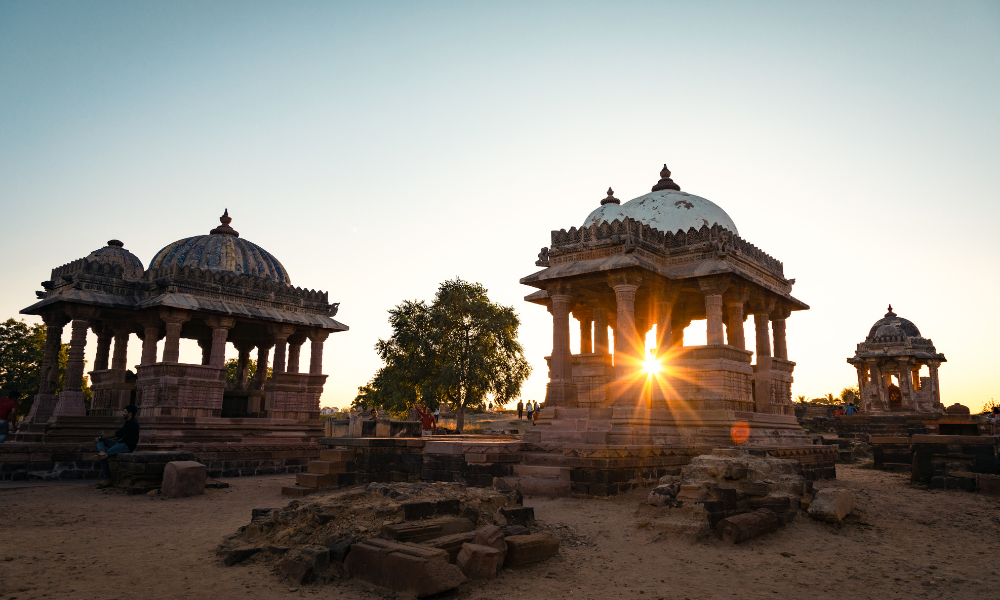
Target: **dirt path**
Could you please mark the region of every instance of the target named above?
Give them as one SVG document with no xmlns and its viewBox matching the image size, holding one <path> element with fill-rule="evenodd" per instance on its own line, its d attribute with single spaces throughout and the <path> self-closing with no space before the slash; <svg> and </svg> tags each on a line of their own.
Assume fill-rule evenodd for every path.
<svg viewBox="0 0 1000 600">
<path fill-rule="evenodd" d="M 449 597 L 479 599 L 635 598 L 639 599 L 768 598 L 1000 598 L 997 558 L 1000 553 L 1000 500 L 956 491 L 927 491 L 910 488 L 904 475 L 840 466 L 838 484 L 856 491 L 858 519 L 837 529 L 800 516 L 788 528 L 755 541 L 734 547 L 715 541 L 694 543 L 656 531 L 653 507 L 645 505 L 642 491 L 609 500 L 529 500 L 542 527 L 564 541 L 558 558 L 524 570 L 503 572 L 496 581 L 467 584 Z M 95 490 L 84 484 L 47 484 L 0 487 L 0 599 L 58 598 L 143 599 L 174 598 L 383 598 L 391 595 L 353 583 L 292 588 L 254 560 L 233 568 L 222 567 L 213 554 L 218 543 L 249 521 L 251 508 L 284 506 L 277 490 L 292 477 L 231 478 L 229 490 L 211 490 L 204 496 L 174 501 Z"/>
</svg>

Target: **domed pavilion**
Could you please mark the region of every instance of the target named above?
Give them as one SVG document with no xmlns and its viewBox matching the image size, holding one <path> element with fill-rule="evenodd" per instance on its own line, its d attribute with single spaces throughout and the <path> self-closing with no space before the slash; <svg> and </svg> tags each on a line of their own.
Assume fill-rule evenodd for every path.
<svg viewBox="0 0 1000 600">
<path fill-rule="evenodd" d="M 85 257 L 54 269 L 34 304 L 20 312 L 43 318 L 47 333 L 40 388 L 23 429 L 49 440 L 89 429 L 113 430 L 123 406 L 133 401 L 139 407 L 144 443 L 174 439 L 238 441 L 246 436 L 304 440 L 319 434 L 319 400 L 327 376 L 322 371 L 323 345 L 329 334 L 349 329 L 334 319 L 339 304 L 329 303 L 327 293 L 292 286 L 288 271 L 272 254 L 238 235 L 226 210 L 219 225 L 207 234 L 184 238 L 162 248 L 144 270 L 142 261 L 116 239 Z M 97 351 L 91 374 L 93 397 L 89 412 L 85 410 L 82 382 L 88 329 L 97 335 Z M 73 328 L 63 390 L 56 396 L 60 339 L 67 323 Z M 199 363 L 180 363 L 179 348 L 181 338 L 196 340 L 202 351 Z M 128 340 L 134 334 L 142 340 L 142 352 L 132 374 L 127 354 Z M 239 352 L 235 381 L 227 381 L 226 348 L 229 343 Z M 310 342 L 310 365 L 300 366 L 300 349 Z M 248 366 L 255 350 L 257 371 L 251 379 Z"/>
<path fill-rule="evenodd" d="M 546 307 L 553 317 L 553 345 L 545 403 L 539 427 L 527 435 L 535 440 L 606 444 L 729 446 L 736 444 L 783 447 L 812 444 L 794 418 L 791 400 L 794 362 L 790 361 L 785 336 L 786 321 L 793 312 L 810 308 L 790 294 L 795 280 L 784 277 L 783 264 L 740 237 L 735 223 L 721 207 L 707 199 L 681 191 L 665 165 L 650 193 L 622 203 L 611 189 L 580 226 L 551 232 L 551 245 L 541 250 L 536 266 L 544 268 L 520 281 L 539 290 L 524 299 Z M 706 345 L 685 345 L 685 330 L 697 321 L 706 326 Z M 579 322 L 581 343 L 577 353 L 570 346 L 570 316 Z M 743 324 L 752 315 L 755 335 L 748 349 Z M 647 334 L 655 329 L 654 348 L 646 349 Z"/>
<path fill-rule="evenodd" d="M 864 342 L 857 345 L 856 355 L 846 360 L 857 369 L 862 413 L 868 414 L 887 413 L 925 413 L 944 414 L 944 408 L 941 404 L 938 371 L 940 364 L 946 361 L 945 355 L 937 353 L 932 340 L 922 337 L 918 328 L 910 321 L 895 314 L 890 304 L 887 314 L 872 326 Z M 926 367 L 927 376 L 921 376 L 921 370 Z"/>
</svg>

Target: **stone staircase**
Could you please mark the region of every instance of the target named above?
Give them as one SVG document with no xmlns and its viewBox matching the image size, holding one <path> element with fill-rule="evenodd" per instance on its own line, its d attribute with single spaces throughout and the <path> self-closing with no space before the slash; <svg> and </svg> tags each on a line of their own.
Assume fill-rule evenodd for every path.
<svg viewBox="0 0 1000 600">
<path fill-rule="evenodd" d="M 531 497 L 567 497 L 571 495 L 571 469 L 568 465 L 568 459 L 562 453 L 555 453 L 536 452 L 522 454 L 522 463 L 513 466 L 514 476 L 501 478 L 507 487 L 520 491 L 523 495 Z"/>
<path fill-rule="evenodd" d="M 327 489 L 331 489 L 356 484 L 355 461 L 355 450 L 331 449 L 320 451 L 320 460 L 308 462 L 306 472 L 296 474 L 296 486 L 283 486 L 281 490 L 282 496 L 291 497 L 300 497 Z"/>
<path fill-rule="evenodd" d="M 537 425 L 524 434 L 524 441 L 538 443 L 603 444 L 607 444 L 611 425 L 611 410 L 603 410 L 583 408 L 558 408 L 543 408 Z"/>
</svg>

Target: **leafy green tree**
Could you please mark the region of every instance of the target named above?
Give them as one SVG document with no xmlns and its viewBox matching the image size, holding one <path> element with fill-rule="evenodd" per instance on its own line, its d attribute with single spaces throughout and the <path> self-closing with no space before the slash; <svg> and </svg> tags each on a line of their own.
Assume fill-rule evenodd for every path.
<svg viewBox="0 0 1000 600">
<path fill-rule="evenodd" d="M 376 351 L 385 364 L 365 386 L 360 387 L 353 406 L 381 406 L 393 413 L 403 413 L 417 403 L 433 408 L 443 403 L 453 406 L 456 412 L 457 430 L 462 432 L 466 409 L 483 410 L 488 399 L 501 405 L 517 397 L 531 370 L 516 335 L 520 322 L 512 307 L 505 307 L 490 301 L 483 285 L 456 279 L 442 283 L 431 305 L 421 301 L 405 301 L 389 311 L 393 333 L 389 340 L 378 340 Z"/>
<path fill-rule="evenodd" d="M 238 381 L 238 359 L 232 358 L 225 361 L 226 373 L 226 382 L 235 383 Z M 253 359 L 248 359 L 248 380 L 252 381 L 255 377 L 257 365 L 257 361 Z M 268 366 L 267 373 L 267 379 L 270 379 L 272 375 L 272 368 Z"/>
<path fill-rule="evenodd" d="M 22 320 L 18 321 L 12 318 L 0 324 L 0 389 L 6 390 L 21 405 L 17 413 L 22 416 L 27 414 L 39 389 L 41 364 L 43 359 L 46 331 L 44 324 L 29 325 Z M 58 359 L 58 376 L 55 394 L 63 390 L 69 345 L 61 344 Z M 89 377 L 85 375 L 82 386 L 86 408 L 91 407 L 92 391 L 89 385 Z"/>
<path fill-rule="evenodd" d="M 848 404 L 853 403 L 857 404 L 860 398 L 860 391 L 857 385 L 854 386 L 846 387 L 840 392 L 839 400 L 840 398 L 841 403 Z"/>
</svg>

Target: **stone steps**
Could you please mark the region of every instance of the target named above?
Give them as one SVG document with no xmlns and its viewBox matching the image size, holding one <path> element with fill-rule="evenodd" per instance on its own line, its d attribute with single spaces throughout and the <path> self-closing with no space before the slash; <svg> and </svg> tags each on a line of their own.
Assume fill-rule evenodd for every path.
<svg viewBox="0 0 1000 600">
<path fill-rule="evenodd" d="M 571 494 L 571 482 L 567 480 L 544 478 L 522 477 L 504 477 L 502 481 L 511 489 L 519 490 L 526 497 L 569 497 Z"/>
<path fill-rule="evenodd" d="M 354 469 L 355 450 L 323 450 L 320 454 L 321 460 L 308 462 L 306 472 L 296 474 L 296 486 L 282 486 L 281 495 L 287 497 L 300 497 L 320 491 L 354 484 L 356 480 Z"/>
</svg>

